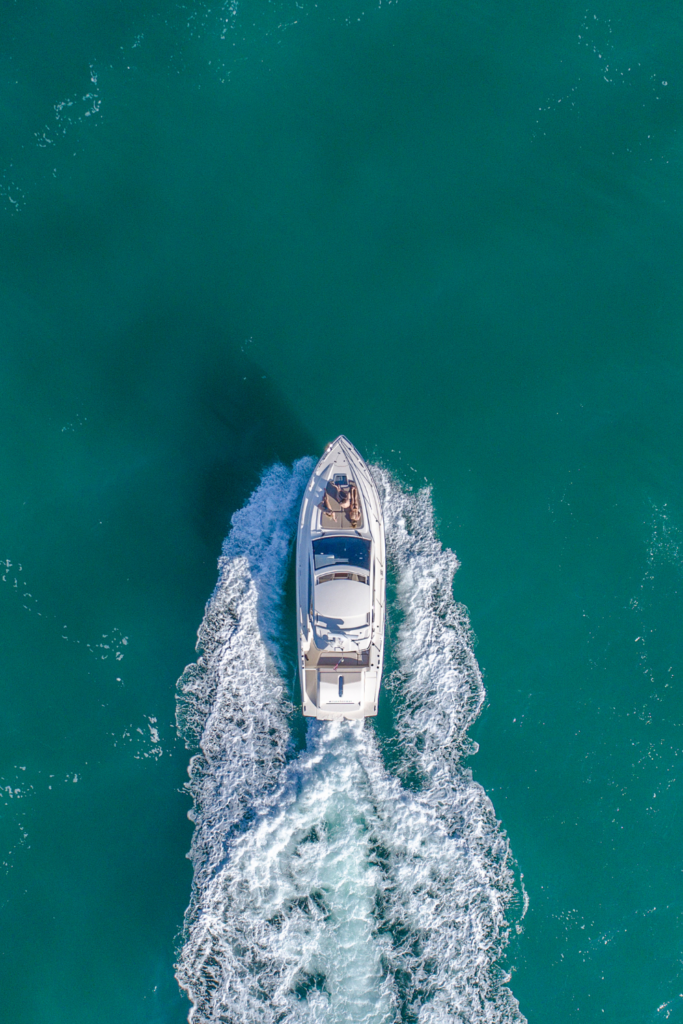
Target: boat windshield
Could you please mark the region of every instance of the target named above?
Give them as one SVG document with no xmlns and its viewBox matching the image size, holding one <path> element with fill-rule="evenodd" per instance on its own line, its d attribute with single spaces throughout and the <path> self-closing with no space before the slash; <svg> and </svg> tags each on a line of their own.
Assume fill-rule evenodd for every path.
<svg viewBox="0 0 683 1024">
<path fill-rule="evenodd" d="M 316 570 L 330 566 L 343 565 L 352 565 L 369 571 L 370 565 L 370 553 L 371 541 L 356 537 L 349 537 L 333 536 L 313 541 L 314 564 Z"/>
</svg>

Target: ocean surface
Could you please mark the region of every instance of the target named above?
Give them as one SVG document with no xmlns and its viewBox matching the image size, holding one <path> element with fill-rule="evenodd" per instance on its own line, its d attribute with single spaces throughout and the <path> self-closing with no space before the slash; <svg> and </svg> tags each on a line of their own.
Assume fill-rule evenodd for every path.
<svg viewBox="0 0 683 1024">
<path fill-rule="evenodd" d="M 183 1024 L 349 1024 L 683 1023 L 683 469 L 683 22 L 679 4 L 379 1 L 5 2 L 0 17 L 0 601 L 2 708 L 0 723 L 0 1019 L 28 1024 Z M 359 724 L 304 723 L 297 698 L 291 542 L 301 489 L 315 458 L 341 432 L 368 458 L 383 498 L 391 563 L 388 655 L 378 718 Z"/>
</svg>

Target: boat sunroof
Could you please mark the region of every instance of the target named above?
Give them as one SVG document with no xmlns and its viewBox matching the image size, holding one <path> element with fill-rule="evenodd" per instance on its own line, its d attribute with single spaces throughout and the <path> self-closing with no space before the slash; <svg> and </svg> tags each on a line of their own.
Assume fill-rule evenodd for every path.
<svg viewBox="0 0 683 1024">
<path fill-rule="evenodd" d="M 316 570 L 339 565 L 351 565 L 366 570 L 370 569 L 370 555 L 371 541 L 356 537 L 335 537 L 326 537 L 313 541 L 314 565 Z"/>
</svg>

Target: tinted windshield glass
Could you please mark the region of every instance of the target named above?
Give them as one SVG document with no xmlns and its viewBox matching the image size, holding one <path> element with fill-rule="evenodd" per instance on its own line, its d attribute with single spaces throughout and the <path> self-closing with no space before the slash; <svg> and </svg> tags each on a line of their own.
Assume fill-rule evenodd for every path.
<svg viewBox="0 0 683 1024">
<path fill-rule="evenodd" d="M 344 565 L 352 565 L 369 571 L 370 565 L 370 542 L 357 537 L 342 537 L 336 536 L 313 541 L 314 562 L 316 570 L 329 566 Z"/>
</svg>

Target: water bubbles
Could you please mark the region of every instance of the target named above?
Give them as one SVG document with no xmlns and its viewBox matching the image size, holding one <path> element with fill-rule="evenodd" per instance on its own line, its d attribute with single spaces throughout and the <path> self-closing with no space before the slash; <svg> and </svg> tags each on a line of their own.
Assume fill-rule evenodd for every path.
<svg viewBox="0 0 683 1024">
<path fill-rule="evenodd" d="M 391 686 L 400 691 L 396 726 L 405 755 L 396 776 L 386 769 L 374 731 L 368 723 L 308 723 L 306 751 L 292 752 L 279 642 L 284 579 L 299 500 L 312 466 L 307 459 L 289 471 L 279 465 L 269 470 L 243 510 L 236 514 L 219 563 L 219 579 L 198 634 L 199 661 L 187 668 L 178 683 L 178 725 L 189 744 L 201 748 L 190 760 L 188 790 L 192 797 L 194 883 L 176 975 L 193 1002 L 191 1020 L 204 1023 L 228 1020 L 274 1024 L 379 1024 L 418 1019 L 426 1024 L 450 1020 L 507 1024 L 524 1022 L 505 975 L 495 968 L 507 940 L 506 909 L 515 894 L 508 843 L 485 793 L 461 762 L 470 751 L 466 734 L 484 698 L 466 614 L 452 599 L 451 583 L 458 559 L 436 539 L 430 493 L 404 491 L 384 471 L 375 471 L 384 499 L 388 549 L 398 575 L 398 597 L 403 616 L 397 647 L 399 670 Z M 403 783 L 408 774 L 421 780 L 418 788 Z"/>
</svg>

